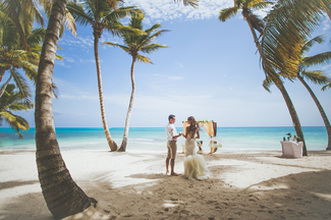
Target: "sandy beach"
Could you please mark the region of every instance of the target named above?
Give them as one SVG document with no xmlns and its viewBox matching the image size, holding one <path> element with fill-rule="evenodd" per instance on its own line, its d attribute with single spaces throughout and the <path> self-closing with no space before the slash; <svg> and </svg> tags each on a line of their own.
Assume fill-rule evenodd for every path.
<svg viewBox="0 0 331 220">
<path fill-rule="evenodd" d="M 212 177 L 207 180 L 189 180 L 180 175 L 175 177 L 165 175 L 165 154 L 153 152 L 138 152 L 112 153 L 105 151 L 62 151 L 63 158 L 73 178 L 89 197 L 95 198 L 98 202 L 97 208 L 91 207 L 84 212 L 66 219 L 331 219 L 331 152 L 321 151 L 310 152 L 308 157 L 296 159 L 281 158 L 281 151 L 251 152 L 232 153 L 219 151 L 213 155 L 204 154 L 208 166 L 212 173 Z M 38 180 L 34 151 L 0 151 L 0 219 L 23 219 L 28 220 L 53 219 L 45 203 Z M 184 155 L 179 153 L 176 160 L 175 168 L 178 173 L 183 173 L 183 165 Z"/>
</svg>

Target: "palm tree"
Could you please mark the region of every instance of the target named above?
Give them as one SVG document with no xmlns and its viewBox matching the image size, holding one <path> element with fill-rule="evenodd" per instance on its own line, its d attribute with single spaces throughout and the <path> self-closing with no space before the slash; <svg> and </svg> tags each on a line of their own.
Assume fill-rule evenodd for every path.
<svg viewBox="0 0 331 220">
<path fill-rule="evenodd" d="M 2 2 L 0 5 L 0 81 L 1 83 L 6 72 L 10 73 L 4 84 L 2 84 L 0 89 L 1 111 L 1 118 L 6 120 L 9 125 L 19 134 L 20 138 L 23 137 L 21 130 L 29 130 L 29 123 L 23 118 L 12 113 L 11 111 L 19 111 L 32 109 L 31 92 L 25 79 L 16 69 L 23 69 L 28 78 L 33 79 L 37 74 L 37 67 L 35 64 L 40 55 L 33 51 L 29 52 L 21 49 L 19 37 L 16 28 L 11 19 L 6 16 L 3 11 Z M 38 39 L 40 31 L 40 29 L 33 31 L 27 41 L 31 46 L 35 47 L 34 41 L 32 39 Z M 16 86 L 9 84 L 12 78 Z"/>
<path fill-rule="evenodd" d="M 296 77 L 299 63 L 302 45 L 306 42 L 307 38 L 315 29 L 326 12 L 331 19 L 331 13 L 330 0 L 316 0 L 312 1 L 308 0 L 280 0 L 270 12 L 266 18 L 266 26 L 263 31 L 261 38 L 261 58 L 262 66 L 266 73 L 275 71 L 291 77 Z"/>
<path fill-rule="evenodd" d="M 57 45 L 61 26 L 66 8 L 67 0 L 54 0 L 54 1 L 43 46 L 40 60 L 36 85 L 35 110 L 36 145 L 36 158 L 38 170 L 38 174 L 43 194 L 48 207 L 55 218 L 62 218 L 77 213 L 81 212 L 97 201 L 88 197 L 72 179 L 69 172 L 66 167 L 61 155 L 58 143 L 56 137 L 53 117 L 52 100 L 52 84 L 53 72 L 56 56 Z"/>
<path fill-rule="evenodd" d="M 309 57 L 303 55 L 316 43 L 322 43 L 323 41 L 322 36 L 318 36 L 306 42 L 303 46 L 301 50 L 301 57 L 299 65 L 299 71 L 297 77 L 304 86 L 308 91 L 313 99 L 319 110 L 325 125 L 327 131 L 328 137 L 328 144 L 326 150 L 331 150 L 331 128 L 330 123 L 326 114 L 323 108 L 318 99 L 314 93 L 305 80 L 305 78 L 316 84 L 324 85 L 330 82 L 329 81 L 325 73 L 322 71 L 314 70 L 316 71 L 308 71 L 307 68 L 317 64 L 321 64 L 329 62 L 331 59 L 331 51 L 326 52 L 317 54 Z"/>
<path fill-rule="evenodd" d="M 125 7 L 117 8 L 117 4 L 122 0 L 115 0 L 110 4 L 104 0 L 83 0 L 85 1 L 81 4 L 69 2 L 67 6 L 68 9 L 78 23 L 86 26 L 87 24 L 91 25 L 93 29 L 94 43 L 94 51 L 96 64 L 98 84 L 100 106 L 103 126 L 106 137 L 111 151 L 117 151 L 118 147 L 116 143 L 112 138 L 109 131 L 106 118 L 103 97 L 102 81 L 101 72 L 98 49 L 99 40 L 102 34 L 105 29 L 110 31 L 114 34 L 118 34 L 118 31 L 126 29 L 126 27 L 120 24 L 119 19 L 123 18 L 129 15 L 136 15 L 141 12 L 141 11 L 134 7 Z"/>
<path fill-rule="evenodd" d="M 263 9 L 267 7 L 272 4 L 273 4 L 273 2 L 265 0 L 234 0 L 234 7 L 226 8 L 221 10 L 219 17 L 219 19 L 223 22 L 235 15 L 240 11 L 242 12 L 242 15 L 248 24 L 249 27 L 253 36 L 255 44 L 256 44 L 257 48 L 259 47 L 258 42 L 258 36 L 256 32 L 257 30 L 260 35 L 264 27 L 264 22 L 257 16 L 252 12 L 252 10 L 259 9 Z"/>
<path fill-rule="evenodd" d="M 261 35 L 259 54 L 260 52 L 262 66 L 267 77 L 267 79 L 275 80 L 275 84 L 279 88 L 283 95 L 290 112 L 295 129 L 298 137 L 304 141 L 303 136 L 302 128 L 293 105 L 289 97 L 285 97 L 284 89 L 280 80 L 276 73 L 284 77 L 295 79 L 299 68 L 301 49 L 306 39 L 319 23 L 320 19 L 324 14 L 325 11 L 331 19 L 331 13 L 330 0 L 316 0 L 312 1 L 308 0 L 279 0 L 277 3 L 269 13 L 265 20 L 266 24 Z M 304 156 L 307 156 L 307 150 L 304 146 Z"/>
<path fill-rule="evenodd" d="M 265 24 L 262 20 L 252 13 L 252 9 L 261 9 L 265 8 L 273 3 L 269 1 L 263 0 L 234 0 L 234 7 L 223 9 L 220 13 L 219 19 L 224 22 L 224 21 L 238 13 L 240 9 L 244 18 L 247 22 L 253 36 L 254 41 L 258 51 L 261 57 L 261 47 L 258 36 L 263 32 Z M 307 155 L 306 147 L 302 130 L 300 122 L 294 106 L 284 86 L 283 82 L 280 78 L 278 74 L 270 71 L 266 78 L 267 78 L 267 82 L 264 87 L 270 92 L 268 87 L 272 81 L 280 91 L 285 101 L 293 122 L 297 135 L 304 143 L 304 150 L 303 154 Z"/>
<path fill-rule="evenodd" d="M 44 19 L 39 9 L 39 6 L 42 6 L 46 15 L 49 16 L 54 0 L 3 0 L 1 4 L 3 5 L 4 11 L 8 16 L 8 17 L 12 19 L 19 34 L 22 48 L 27 51 L 31 51 L 30 50 L 27 40 L 27 37 L 31 31 L 35 22 L 40 25 L 44 26 Z M 71 31 L 72 35 L 76 35 L 76 26 L 72 17 L 71 14 L 66 11 L 65 16 L 65 21 L 64 23 L 66 28 Z M 61 35 L 64 29 L 62 24 L 61 29 Z"/>
<path fill-rule="evenodd" d="M 3 0 L 2 2 L 4 10 L 8 16 L 13 22 L 19 34 L 22 48 L 27 51 L 30 51 L 27 41 L 26 37 L 30 34 L 33 27 L 33 21 L 43 25 L 43 18 L 37 6 L 33 1 L 34 0 Z"/>
<path fill-rule="evenodd" d="M 21 94 L 22 97 L 28 97 L 24 93 L 29 89 L 25 81 L 15 69 L 22 69 L 25 73 L 26 77 L 31 80 L 35 83 L 37 75 L 37 71 L 42 45 L 46 32 L 44 28 L 36 28 L 31 31 L 24 36 L 24 41 L 28 47 L 28 51 L 22 48 L 20 36 L 16 26 L 13 21 L 8 15 L 8 12 L 6 11 L 3 3 L 0 3 L 0 73 L 0 82 L 1 82 L 6 71 L 10 73 L 9 79 L 14 79 L 16 86 Z M 56 85 L 54 84 L 52 86 L 53 88 L 53 96 L 56 97 L 57 89 Z M 8 84 L 10 80 L 6 80 L 8 81 L 3 85 L 5 85 L 0 92 L 0 97 Z M 58 60 L 63 58 L 57 55 Z M 26 20 L 27 23 L 31 22 L 31 20 Z M 12 68 L 15 71 L 11 71 Z"/>
<path fill-rule="evenodd" d="M 29 128 L 29 123 L 23 118 L 19 116 L 14 114 L 12 111 L 20 111 L 24 110 L 26 111 L 33 108 L 33 104 L 32 103 L 29 99 L 25 99 L 21 97 L 20 93 L 15 91 L 15 85 L 13 84 L 8 84 L 10 85 L 6 86 L 5 90 L 0 98 L 0 127 L 2 122 L 4 119 L 7 123 L 9 125 L 18 133 L 20 138 L 24 137 L 21 131 L 28 130 Z"/>
<path fill-rule="evenodd" d="M 12 20 L 4 13 L 4 9 L 0 3 L 0 45 L 1 43 L 0 50 L 0 82 L 1 82 L 6 71 L 12 68 L 17 69 L 23 68 L 26 72 L 28 78 L 35 78 L 37 66 L 35 64 L 39 58 L 39 55 L 35 51 L 31 52 L 24 51 L 20 45 L 20 40 L 19 35 L 15 26 Z M 40 33 L 39 31 L 35 31 L 30 33 L 31 36 L 34 35 L 33 38 L 37 35 L 36 32 Z M 26 40 L 28 44 L 28 39 L 26 39 Z"/>
<path fill-rule="evenodd" d="M 9 79 L 14 78 L 15 83 L 18 88 L 22 96 L 27 97 L 24 93 L 26 92 L 27 83 L 23 79 L 20 75 L 15 69 L 23 69 L 27 77 L 32 80 L 35 81 L 37 73 L 37 65 L 39 57 L 39 53 L 36 51 L 32 51 L 28 52 L 17 47 L 15 47 L 19 45 L 11 44 L 16 42 L 14 41 L 8 41 L 3 38 L 2 45 L 0 49 L 0 83 L 7 70 L 10 74 Z M 4 34 L 3 37 L 15 38 L 15 35 L 9 36 L 8 34 Z M 0 93 L 1 98 L 2 93 Z"/>
<path fill-rule="evenodd" d="M 38 75 L 36 85 L 36 102 L 35 113 L 36 135 L 36 143 L 37 149 L 36 154 L 39 177 L 44 197 L 49 208 L 55 218 L 62 218 L 82 211 L 91 205 L 91 202 L 96 203 L 96 201 L 87 197 L 85 193 L 78 187 L 72 179 L 66 167 L 61 155 L 55 133 L 51 97 L 51 89 L 53 72 L 55 61 L 57 45 L 62 22 L 65 14 L 67 0 L 54 0 L 54 2 L 49 20 L 47 31 L 39 65 Z"/>
<path fill-rule="evenodd" d="M 136 61 L 139 61 L 148 63 L 152 63 L 149 58 L 139 54 L 140 51 L 146 53 L 150 53 L 157 50 L 161 48 L 167 48 L 167 46 L 156 43 L 152 43 L 152 41 L 163 33 L 168 31 L 166 30 L 157 30 L 162 26 L 159 24 L 154 24 L 151 28 L 147 29 L 143 32 L 142 20 L 144 16 L 143 14 L 138 17 L 132 17 L 129 26 L 134 29 L 138 29 L 142 31 L 142 34 L 135 34 L 131 32 L 127 33 L 128 32 L 123 32 L 120 34 L 124 41 L 124 45 L 122 45 L 110 42 L 106 42 L 104 43 L 112 46 L 119 47 L 129 54 L 130 54 L 132 58 L 131 69 L 131 79 L 132 89 L 126 119 L 125 124 L 125 128 L 122 143 L 120 149 L 117 151 L 126 151 L 127 142 L 128 138 L 129 130 L 129 123 L 131 115 L 133 105 L 135 90 L 134 70 Z"/>
</svg>

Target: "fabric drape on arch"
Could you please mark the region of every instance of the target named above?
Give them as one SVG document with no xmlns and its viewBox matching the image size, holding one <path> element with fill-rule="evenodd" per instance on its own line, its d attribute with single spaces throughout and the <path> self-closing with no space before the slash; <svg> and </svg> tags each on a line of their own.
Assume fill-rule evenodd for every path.
<svg viewBox="0 0 331 220">
<path fill-rule="evenodd" d="M 205 131 L 206 131 L 210 138 L 215 137 L 216 137 L 217 131 L 217 123 L 212 120 L 207 120 L 203 121 L 197 121 L 201 127 L 203 127 Z M 187 121 L 183 121 L 183 132 L 186 136 L 186 129 L 184 129 L 188 126 L 188 122 Z"/>
</svg>

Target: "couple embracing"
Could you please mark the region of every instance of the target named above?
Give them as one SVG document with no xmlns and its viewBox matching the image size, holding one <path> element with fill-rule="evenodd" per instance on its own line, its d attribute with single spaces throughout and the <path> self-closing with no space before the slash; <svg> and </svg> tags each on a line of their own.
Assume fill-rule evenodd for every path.
<svg viewBox="0 0 331 220">
<path fill-rule="evenodd" d="M 178 137 L 182 136 L 186 139 L 185 144 L 184 174 L 186 178 L 191 179 L 205 179 L 210 176 L 210 172 L 207 167 L 206 163 L 203 156 L 196 153 L 196 143 L 195 138 L 199 139 L 200 137 L 199 130 L 199 126 L 194 117 L 192 116 L 188 117 L 187 122 L 188 120 L 188 125 L 185 129 L 185 133 L 179 133 L 178 135 L 174 124 L 176 119 L 174 115 L 169 115 L 168 119 L 169 123 L 166 128 L 167 140 L 168 140 L 167 144 L 168 152 L 166 162 L 166 174 L 170 173 L 169 172 L 169 164 L 170 162 L 171 171 L 170 175 L 178 176 L 178 174 L 174 172 L 174 168 L 176 155 L 177 151 L 177 144 L 176 142 Z"/>
</svg>

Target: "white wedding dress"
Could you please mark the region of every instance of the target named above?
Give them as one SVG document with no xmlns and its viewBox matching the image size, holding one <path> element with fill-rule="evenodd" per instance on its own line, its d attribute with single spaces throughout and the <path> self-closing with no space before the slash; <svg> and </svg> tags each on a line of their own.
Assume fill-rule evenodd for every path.
<svg viewBox="0 0 331 220">
<path fill-rule="evenodd" d="M 189 179 L 197 179 L 201 180 L 203 179 L 207 179 L 211 174 L 202 155 L 196 153 L 196 146 L 194 137 L 193 140 L 188 134 L 188 136 L 185 143 L 185 149 L 184 170 L 184 175 Z"/>
</svg>

